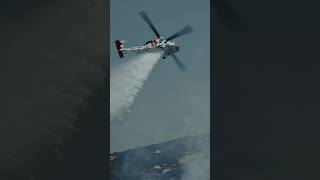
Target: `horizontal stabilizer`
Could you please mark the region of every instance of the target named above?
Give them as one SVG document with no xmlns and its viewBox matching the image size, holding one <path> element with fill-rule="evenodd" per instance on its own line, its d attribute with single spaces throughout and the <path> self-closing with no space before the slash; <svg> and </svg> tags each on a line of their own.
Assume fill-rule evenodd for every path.
<svg viewBox="0 0 320 180">
<path fill-rule="evenodd" d="M 124 57 L 123 52 L 122 50 L 123 46 L 122 42 L 120 40 L 116 40 L 115 42 L 118 54 L 120 58 L 123 58 Z"/>
</svg>

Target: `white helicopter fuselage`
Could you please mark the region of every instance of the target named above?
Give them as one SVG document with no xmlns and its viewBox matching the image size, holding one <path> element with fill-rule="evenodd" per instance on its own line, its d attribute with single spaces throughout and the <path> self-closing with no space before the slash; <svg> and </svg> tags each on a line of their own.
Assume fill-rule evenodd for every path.
<svg viewBox="0 0 320 180">
<path fill-rule="evenodd" d="M 161 37 L 158 39 L 147 41 L 144 45 L 135 47 L 125 48 L 123 45 L 124 41 L 117 40 L 116 42 L 117 48 L 120 58 L 122 58 L 124 53 L 125 54 L 131 52 L 140 53 L 144 52 L 151 51 L 159 50 L 164 52 L 162 57 L 164 60 L 167 56 L 172 55 L 180 50 L 179 46 L 173 41 L 166 41 Z"/>
</svg>

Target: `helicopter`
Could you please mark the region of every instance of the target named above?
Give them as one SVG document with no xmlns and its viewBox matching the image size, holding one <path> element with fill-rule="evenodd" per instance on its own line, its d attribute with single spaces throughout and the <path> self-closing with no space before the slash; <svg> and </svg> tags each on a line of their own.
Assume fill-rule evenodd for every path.
<svg viewBox="0 0 320 180">
<path fill-rule="evenodd" d="M 174 60 L 176 64 L 181 71 L 185 71 L 186 69 L 185 65 L 183 64 L 175 54 L 176 53 L 180 50 L 179 46 L 173 39 L 177 38 L 183 35 L 189 34 L 189 33 L 193 32 L 192 26 L 188 25 L 187 25 L 175 33 L 170 36 L 166 38 L 160 35 L 158 31 L 155 27 L 153 23 L 145 11 L 142 11 L 138 13 L 151 29 L 156 36 L 158 38 L 151 40 L 147 41 L 147 42 L 140 46 L 132 47 L 127 47 L 129 48 L 124 47 L 124 43 L 127 41 L 121 40 L 116 40 L 115 42 L 118 54 L 120 58 L 124 58 L 124 54 L 131 52 L 139 53 L 151 51 L 163 51 L 162 59 L 166 59 L 166 57 L 171 56 Z"/>
</svg>

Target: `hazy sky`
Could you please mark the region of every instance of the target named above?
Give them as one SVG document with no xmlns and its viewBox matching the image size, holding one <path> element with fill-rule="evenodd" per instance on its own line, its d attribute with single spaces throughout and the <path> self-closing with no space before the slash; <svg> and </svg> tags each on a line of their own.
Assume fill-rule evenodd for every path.
<svg viewBox="0 0 320 180">
<path fill-rule="evenodd" d="M 210 132 L 210 54 L 209 50 L 210 46 L 210 11 L 209 0 L 165 0 L 161 1 L 151 0 L 111 0 L 110 53 L 111 69 L 115 63 L 119 63 L 114 43 L 115 39 L 128 40 L 126 46 L 133 46 L 140 45 L 149 40 L 156 37 L 137 13 L 143 9 L 147 12 L 161 35 L 165 37 L 169 36 L 187 24 L 190 24 L 194 28 L 194 33 L 175 39 L 180 46 L 180 51 L 176 54 L 184 63 L 187 67 L 189 71 L 183 72 L 179 71 L 171 58 L 159 61 L 145 85 L 138 95 L 130 113 L 126 114 L 124 119 L 124 123 L 111 126 L 111 151 L 120 151 L 132 148 L 161 142 L 179 137 L 195 134 L 201 134 Z"/>
</svg>

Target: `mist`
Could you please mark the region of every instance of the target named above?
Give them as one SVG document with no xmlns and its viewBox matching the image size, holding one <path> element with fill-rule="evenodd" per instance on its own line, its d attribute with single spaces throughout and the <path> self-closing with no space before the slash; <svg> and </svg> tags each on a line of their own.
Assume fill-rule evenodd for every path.
<svg viewBox="0 0 320 180">
<path fill-rule="evenodd" d="M 184 174 L 183 172 L 182 180 L 193 180 L 197 179 L 202 180 L 209 180 L 210 178 L 210 141 L 206 141 L 202 139 L 201 139 L 196 142 L 195 149 L 198 149 L 199 151 L 198 153 L 190 155 L 187 156 L 179 159 L 179 161 L 183 164 L 183 168 Z M 191 144 L 186 144 L 189 145 Z"/>
<path fill-rule="evenodd" d="M 161 52 L 157 52 L 145 53 L 139 55 L 125 60 L 120 64 L 112 69 L 110 73 L 110 119 L 111 123 L 114 122 L 121 122 L 122 118 L 126 112 L 130 112 L 130 107 L 133 105 L 135 98 L 139 92 L 143 87 L 144 82 L 148 79 L 152 71 L 152 70 L 159 60 L 162 54 L 162 50 Z"/>
</svg>

